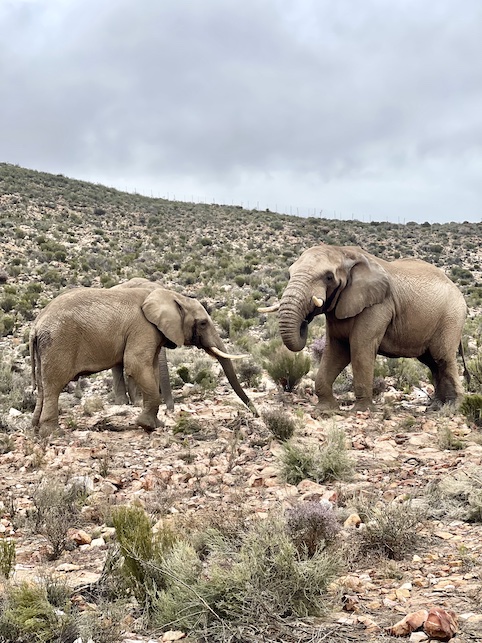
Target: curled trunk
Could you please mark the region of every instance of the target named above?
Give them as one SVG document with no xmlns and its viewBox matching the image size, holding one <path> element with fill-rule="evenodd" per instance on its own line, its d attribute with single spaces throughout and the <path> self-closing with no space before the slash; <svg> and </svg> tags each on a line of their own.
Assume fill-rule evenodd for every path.
<svg viewBox="0 0 482 643">
<path fill-rule="evenodd" d="M 309 305 L 310 297 L 307 293 L 307 286 L 300 279 L 290 283 L 284 292 L 280 303 L 279 316 L 279 326 L 280 332 L 283 342 L 288 349 L 295 352 L 299 352 L 305 347 L 308 333 L 308 322 L 307 317 L 312 312 Z"/>
</svg>

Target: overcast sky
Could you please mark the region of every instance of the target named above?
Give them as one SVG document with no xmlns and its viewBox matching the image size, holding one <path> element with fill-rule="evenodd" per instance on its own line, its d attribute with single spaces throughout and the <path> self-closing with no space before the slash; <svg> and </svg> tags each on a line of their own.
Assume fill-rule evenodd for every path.
<svg viewBox="0 0 482 643">
<path fill-rule="evenodd" d="M 397 221 L 482 221 L 482 2 L 478 0 L 0 0 L 0 161 L 172 199 L 235 204 L 303 215 Z"/>
</svg>

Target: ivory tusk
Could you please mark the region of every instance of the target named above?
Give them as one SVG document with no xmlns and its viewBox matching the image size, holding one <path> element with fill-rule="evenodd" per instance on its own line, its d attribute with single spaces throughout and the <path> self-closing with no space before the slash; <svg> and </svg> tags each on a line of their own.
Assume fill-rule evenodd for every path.
<svg viewBox="0 0 482 643">
<path fill-rule="evenodd" d="M 279 302 L 269 307 L 260 308 L 256 309 L 261 313 L 270 313 L 278 311 L 278 310 L 280 306 Z"/>
<path fill-rule="evenodd" d="M 316 307 L 323 307 L 324 303 L 325 303 L 324 300 L 319 298 L 314 295 L 313 294 L 312 300 Z"/>
<path fill-rule="evenodd" d="M 249 357 L 249 354 L 229 354 L 224 352 L 213 346 L 212 346 L 208 349 L 216 355 L 220 357 L 232 360 L 243 359 Z"/>
</svg>

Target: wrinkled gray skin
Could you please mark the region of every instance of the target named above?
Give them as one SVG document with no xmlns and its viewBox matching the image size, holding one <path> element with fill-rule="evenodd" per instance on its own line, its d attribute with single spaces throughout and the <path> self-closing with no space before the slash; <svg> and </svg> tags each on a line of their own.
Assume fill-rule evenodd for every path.
<svg viewBox="0 0 482 643">
<path fill-rule="evenodd" d="M 457 349 L 461 350 L 461 339 L 466 313 L 466 305 L 462 294 L 451 280 L 439 269 L 421 260 L 404 259 L 388 262 L 377 258 L 357 247 L 342 247 L 319 245 L 306 250 L 290 268 L 290 280 L 282 296 L 279 307 L 279 328 L 284 344 L 292 351 L 301 351 L 306 344 L 308 325 L 316 315 L 326 314 L 326 345 L 316 378 L 315 385 L 320 410 L 338 409 L 338 403 L 331 390 L 335 379 L 351 361 L 356 401 L 354 410 L 365 410 L 372 407 L 374 366 L 377 353 L 390 357 L 415 357 L 431 369 L 436 394 L 431 405 L 436 409 L 443 404 L 458 402 L 462 392 L 456 360 Z"/>
<path fill-rule="evenodd" d="M 114 399 L 116 404 L 135 404 L 139 402 L 141 395 L 131 377 L 124 378 L 124 370 L 122 365 L 117 365 L 112 368 Z M 161 396 L 168 410 L 174 410 L 174 402 L 170 383 L 166 348 L 162 346 L 159 353 L 159 379 Z M 146 289 L 150 292 L 158 288 L 162 288 L 162 285 L 157 282 L 152 282 L 146 278 L 136 277 L 112 287 L 113 289 L 126 288 L 137 288 L 141 287 Z"/>
<path fill-rule="evenodd" d="M 157 415 L 160 403 L 158 359 L 161 346 L 174 347 L 182 345 L 200 347 L 219 361 L 233 389 L 242 401 L 256 412 L 238 381 L 231 360 L 214 355 L 212 347 L 227 352 L 207 312 L 197 300 L 160 288 L 150 292 L 144 288 L 120 289 L 77 288 L 60 295 L 47 305 L 34 322 L 30 337 L 30 350 L 33 383 L 37 388 L 37 401 L 31 424 L 44 434 L 58 427 L 58 397 L 66 384 L 82 375 L 91 374 L 123 364 L 126 375 L 133 379 L 142 392 L 143 409 L 136 423 L 150 431 L 160 425 Z"/>
</svg>

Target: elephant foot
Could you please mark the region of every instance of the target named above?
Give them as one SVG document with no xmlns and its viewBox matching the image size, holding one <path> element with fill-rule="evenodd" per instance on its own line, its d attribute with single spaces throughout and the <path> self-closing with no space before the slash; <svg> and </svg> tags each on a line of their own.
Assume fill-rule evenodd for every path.
<svg viewBox="0 0 482 643">
<path fill-rule="evenodd" d="M 315 407 L 313 416 L 330 416 L 336 413 L 340 413 L 340 409 L 338 401 L 334 398 L 330 399 L 325 399 L 319 400 Z"/>
<path fill-rule="evenodd" d="M 163 425 L 156 415 L 150 414 L 146 412 L 142 412 L 136 419 L 136 424 L 138 425 L 147 431 L 153 431 L 157 428 Z"/>
<path fill-rule="evenodd" d="M 48 422 L 43 422 L 33 425 L 35 435 L 41 438 L 46 438 L 58 435 L 60 428 L 58 422 L 54 421 Z"/>
<path fill-rule="evenodd" d="M 130 401 L 126 394 L 123 396 L 119 396 L 114 399 L 114 404 L 117 405 L 126 405 L 130 404 Z"/>
<path fill-rule="evenodd" d="M 368 411 L 376 411 L 375 406 L 371 400 L 363 399 L 359 399 L 361 400 L 356 400 L 352 410 L 355 412 L 359 411 L 363 412 Z"/>
<path fill-rule="evenodd" d="M 426 407 L 426 412 L 434 412 L 439 411 L 444 408 L 452 408 L 455 410 L 458 404 L 458 399 L 452 399 L 443 401 L 437 398 L 432 399 Z"/>
</svg>

